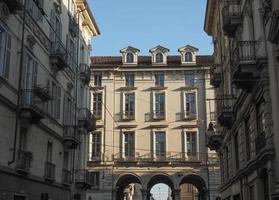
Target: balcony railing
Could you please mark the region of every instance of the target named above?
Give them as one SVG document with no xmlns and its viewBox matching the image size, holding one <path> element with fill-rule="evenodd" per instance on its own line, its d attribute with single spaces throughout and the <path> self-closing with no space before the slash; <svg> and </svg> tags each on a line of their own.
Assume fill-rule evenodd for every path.
<svg viewBox="0 0 279 200">
<path fill-rule="evenodd" d="M 88 84 L 90 81 L 91 73 L 90 68 L 87 64 L 81 63 L 80 66 L 80 79 L 86 84 Z"/>
<path fill-rule="evenodd" d="M 54 70 L 57 71 L 62 70 L 69 67 L 67 60 L 68 58 L 68 53 L 66 49 L 61 41 L 55 41 L 57 42 L 52 42 L 51 44 L 50 61 L 52 65 Z"/>
<path fill-rule="evenodd" d="M 122 119 L 125 120 L 131 120 L 135 119 L 135 114 L 134 110 L 127 110 L 129 111 L 124 111 L 122 114 Z"/>
<path fill-rule="evenodd" d="M 225 33 L 229 36 L 234 36 L 238 26 L 242 24 L 242 20 L 241 5 L 241 1 L 239 0 L 226 0 L 224 1 L 223 14 L 223 29 Z"/>
<path fill-rule="evenodd" d="M 232 95 L 219 95 L 217 98 L 217 102 L 218 118 L 217 120 L 220 125 L 224 127 L 231 128 L 232 125 L 234 120 L 233 104 L 234 98 Z"/>
<path fill-rule="evenodd" d="M 84 169 L 78 169 L 77 171 L 76 169 L 75 178 L 75 182 L 77 186 L 77 187 L 82 188 L 90 188 L 92 185 L 90 178 L 90 174 L 88 170 Z"/>
<path fill-rule="evenodd" d="M 31 152 L 20 150 L 18 150 L 18 155 L 16 163 L 16 169 L 21 172 L 25 173 L 29 173 L 30 167 L 31 167 L 31 163 L 33 158 L 33 154 Z"/>
<path fill-rule="evenodd" d="M 208 129 L 207 132 L 207 146 L 212 150 L 218 150 L 220 148 L 221 144 L 221 136 L 219 132 L 217 132 L 212 128 L 213 129 Z"/>
<path fill-rule="evenodd" d="M 175 163 L 180 162 L 178 163 L 189 162 L 200 162 L 201 160 L 200 153 L 196 152 L 197 153 L 185 152 L 178 153 L 170 152 L 163 152 L 159 155 L 155 155 L 151 153 L 144 154 L 140 154 L 138 151 L 134 156 L 125 156 L 119 153 L 114 155 L 113 156 L 113 161 L 120 163 L 123 163 L 136 162 L 140 164 L 141 163 L 160 163 L 164 162 L 169 163 Z"/>
<path fill-rule="evenodd" d="M 96 126 L 96 120 L 94 116 L 88 108 L 81 108 L 78 110 L 78 114 L 79 126 L 82 127 L 86 128 L 88 131 L 92 131 L 95 130 Z"/>
<path fill-rule="evenodd" d="M 66 169 L 63 169 L 62 172 L 62 183 L 65 185 L 70 185 L 71 183 L 71 174 L 70 170 Z"/>
<path fill-rule="evenodd" d="M 46 162 L 45 165 L 45 173 L 44 177 L 45 179 L 53 181 L 55 178 L 55 164 L 54 164 L 50 162 Z"/>
<path fill-rule="evenodd" d="M 266 140 L 265 135 L 266 134 L 262 133 L 255 139 L 255 142 L 256 154 L 260 153 L 260 152 L 264 147 L 265 149 L 266 144 Z"/>
<path fill-rule="evenodd" d="M 216 88 L 219 88 L 220 84 L 222 80 L 221 71 L 220 72 L 220 67 L 216 65 L 215 65 L 211 67 L 210 72 L 210 84 Z"/>
<path fill-rule="evenodd" d="M 74 16 L 69 15 L 69 31 L 72 35 L 73 37 L 77 37 L 79 33 L 79 27 L 77 21 Z"/>
<path fill-rule="evenodd" d="M 14 13 L 15 11 L 23 9 L 23 0 L 3 0 L 6 4 L 8 7 L 11 13 Z"/>
<path fill-rule="evenodd" d="M 152 115 L 152 119 L 156 120 L 160 120 L 165 119 L 165 111 L 163 110 L 156 110 L 154 111 L 153 111 Z"/>
<path fill-rule="evenodd" d="M 233 79 L 233 83 L 239 88 L 245 89 L 250 87 L 257 81 L 259 70 L 257 67 L 256 63 L 257 57 L 256 53 L 257 49 L 257 41 L 240 41 L 237 45 L 237 46 L 233 53 L 232 69 Z"/>
<path fill-rule="evenodd" d="M 37 91 L 36 93 L 34 89 L 26 89 L 21 91 L 21 95 L 20 98 L 21 98 L 20 105 L 21 113 L 21 117 L 26 118 L 31 122 L 29 123 L 37 123 L 43 118 L 44 118 L 46 107 L 46 105 L 44 101 L 42 101 L 41 97 L 38 96 Z"/>
<path fill-rule="evenodd" d="M 69 147 L 71 149 L 76 149 L 80 142 L 78 133 L 76 127 L 73 125 L 65 125 L 64 128 L 63 137 L 65 146 Z"/>
</svg>

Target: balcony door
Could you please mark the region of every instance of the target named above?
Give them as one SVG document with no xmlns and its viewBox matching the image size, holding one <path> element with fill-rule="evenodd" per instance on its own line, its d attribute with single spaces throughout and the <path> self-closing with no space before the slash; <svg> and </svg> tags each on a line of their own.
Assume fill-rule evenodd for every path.
<svg viewBox="0 0 279 200">
<path fill-rule="evenodd" d="M 129 159 L 134 158 L 135 154 L 135 133 L 132 131 L 125 131 L 127 132 L 123 132 L 123 154 L 124 158 Z"/>
<path fill-rule="evenodd" d="M 155 154 L 156 158 L 164 158 L 166 155 L 166 136 L 165 132 L 158 131 L 160 132 L 155 132 Z"/>
<path fill-rule="evenodd" d="M 195 159 L 197 155 L 197 132 L 192 131 L 190 132 L 186 132 L 185 150 L 185 155 L 186 159 Z"/>
</svg>

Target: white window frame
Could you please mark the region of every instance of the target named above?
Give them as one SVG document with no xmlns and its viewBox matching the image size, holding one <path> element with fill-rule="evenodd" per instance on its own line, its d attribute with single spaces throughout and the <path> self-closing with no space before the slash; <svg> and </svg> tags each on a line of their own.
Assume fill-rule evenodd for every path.
<svg viewBox="0 0 279 200">
<path fill-rule="evenodd" d="M 91 135 L 91 139 L 92 143 L 91 148 L 91 160 L 94 161 L 98 161 L 102 160 L 102 143 L 103 145 L 102 140 L 103 136 L 102 131 L 94 131 Z M 94 135 L 97 135 L 98 134 L 100 138 L 99 137 L 99 142 L 100 148 L 99 155 L 92 153 L 98 148 L 93 145 L 98 144 L 96 141 L 93 140 L 95 139 Z"/>
<path fill-rule="evenodd" d="M 135 75 L 133 74 L 125 74 L 125 86 L 128 87 L 134 87 L 135 83 Z"/>
<path fill-rule="evenodd" d="M 92 93 L 92 100 L 93 114 L 95 115 L 96 119 L 102 119 L 103 115 L 103 102 L 102 104 L 103 100 L 103 92 L 96 92 Z M 94 96 L 95 95 L 101 95 L 101 99 L 100 106 L 96 103 L 98 101 L 95 101 Z M 100 111 L 100 115 L 96 115 L 96 110 L 98 114 L 99 110 Z M 98 105 L 98 106 L 96 109 L 95 106 Z"/>
<path fill-rule="evenodd" d="M 183 110 L 184 118 L 187 119 L 197 119 L 198 115 L 197 97 L 197 91 L 184 91 L 183 94 Z M 189 94 L 194 94 L 195 100 L 195 114 L 191 114 L 191 110 L 189 114 L 187 112 L 187 108 L 186 103 L 187 105 L 187 100 L 186 95 Z M 190 107 L 191 109 L 191 106 Z"/>
<path fill-rule="evenodd" d="M 135 158 L 136 154 L 136 150 L 135 145 L 136 147 L 136 143 L 135 139 L 136 139 L 135 135 L 135 131 L 125 130 L 123 131 L 122 132 L 122 158 L 127 159 Z M 132 135 L 133 139 L 132 138 L 133 144 L 132 146 L 131 141 L 131 140 L 132 139 L 128 140 L 128 146 L 130 146 L 131 144 L 131 149 L 128 149 L 128 154 L 130 155 L 124 155 L 126 154 L 126 150 L 125 146 L 126 146 L 125 136 L 129 134 L 130 135 Z"/>
<path fill-rule="evenodd" d="M 165 130 L 157 130 L 159 131 L 154 131 L 153 134 L 153 157 L 156 158 L 166 158 L 167 154 L 167 134 Z M 166 151 L 162 152 L 161 153 L 160 155 L 157 155 L 157 151 L 156 146 L 157 143 L 156 138 L 156 134 L 158 134 L 159 133 L 163 133 L 164 135 L 165 144 L 164 147 L 165 147 L 164 150 Z"/>
<path fill-rule="evenodd" d="M 198 137 L 198 131 L 194 130 L 187 130 L 185 131 L 184 132 L 184 155 L 187 161 L 188 160 L 194 160 L 192 159 L 196 160 L 198 158 L 199 150 L 198 152 L 199 147 L 198 142 L 199 138 Z M 195 136 L 195 155 L 193 155 L 193 153 L 188 152 L 188 146 L 187 135 L 190 134 L 194 134 Z M 190 140 L 190 142 L 192 146 L 194 142 L 192 140 L 192 135 Z"/>
<path fill-rule="evenodd" d="M 102 86 L 102 74 L 96 74 L 92 77 L 94 78 L 93 82 L 94 86 L 98 86 L 98 87 Z"/>
<path fill-rule="evenodd" d="M 166 117 L 166 93 L 162 91 L 156 91 L 158 92 L 153 92 L 153 104 L 152 109 L 153 107 L 152 114 L 152 118 L 155 119 L 165 119 Z M 156 95 L 159 95 L 162 94 L 164 95 L 164 104 L 163 115 L 157 115 L 158 111 L 156 109 L 157 102 L 156 101 Z"/>
<path fill-rule="evenodd" d="M 135 92 L 123 92 L 122 97 L 122 119 L 135 119 L 136 113 L 136 103 L 135 98 L 136 100 L 136 96 Z M 133 112 L 134 111 L 133 115 L 126 115 L 126 106 L 125 108 L 126 100 L 126 95 L 134 95 L 134 108 Z"/>
<path fill-rule="evenodd" d="M 164 87 L 165 85 L 165 74 L 159 73 L 161 74 L 154 74 L 154 81 L 155 87 Z M 158 80 L 157 82 L 157 77 L 159 77 Z"/>
</svg>

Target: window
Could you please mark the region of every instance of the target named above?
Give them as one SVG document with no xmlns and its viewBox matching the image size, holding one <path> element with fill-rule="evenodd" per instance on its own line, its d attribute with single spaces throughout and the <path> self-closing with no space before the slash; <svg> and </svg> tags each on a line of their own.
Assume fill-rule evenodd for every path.
<svg viewBox="0 0 279 200">
<path fill-rule="evenodd" d="M 184 104 L 185 108 L 185 117 L 188 118 L 196 118 L 196 93 L 194 92 L 192 93 L 185 93 L 185 106 Z"/>
<path fill-rule="evenodd" d="M 61 89 L 56 83 L 52 82 L 52 96 L 53 98 L 51 102 L 50 100 L 50 114 L 53 118 L 58 119 L 60 119 L 60 115 L 61 99 Z"/>
<path fill-rule="evenodd" d="M 197 138 L 196 140 L 197 133 L 195 132 L 186 132 L 186 157 L 191 158 L 195 158 L 197 153 Z"/>
<path fill-rule="evenodd" d="M 91 183 L 93 188 L 99 188 L 100 186 L 100 172 L 90 172 L 90 177 Z"/>
<path fill-rule="evenodd" d="M 95 160 L 100 160 L 101 158 L 101 132 L 96 132 L 92 133 L 92 158 L 93 162 Z"/>
<path fill-rule="evenodd" d="M 239 149 L 239 143 L 238 139 L 239 137 L 239 133 L 237 132 L 234 137 L 234 141 L 235 149 L 234 147 L 235 151 L 235 165 L 237 171 L 239 168 L 239 152 L 238 147 Z"/>
<path fill-rule="evenodd" d="M 192 74 L 186 74 L 185 77 L 185 85 L 188 87 L 194 87 L 195 83 L 194 79 L 194 75 Z"/>
<path fill-rule="evenodd" d="M 250 185 L 252 186 L 249 186 L 249 200 L 255 200 L 255 195 L 254 197 L 255 191 L 254 187 L 255 189 L 254 185 Z"/>
<path fill-rule="evenodd" d="M 66 44 L 68 51 L 68 62 L 69 66 L 73 69 L 75 69 L 77 63 L 76 60 L 77 60 L 76 53 L 76 45 L 73 39 L 72 39 L 70 35 L 67 35 L 67 46 Z"/>
<path fill-rule="evenodd" d="M 162 74 L 155 74 L 155 86 L 158 87 L 164 87 L 164 75 Z"/>
<path fill-rule="evenodd" d="M 123 146 L 124 150 L 123 152 L 125 157 L 132 158 L 135 156 L 135 133 L 130 131 L 128 132 L 124 132 L 123 135 L 124 140 L 124 144 Z"/>
<path fill-rule="evenodd" d="M 53 146 L 52 142 L 49 141 L 47 144 L 47 156 L 46 161 L 50 163 L 52 162 L 52 154 Z"/>
<path fill-rule="evenodd" d="M 60 18 L 53 9 L 51 12 L 51 20 L 50 24 L 51 22 L 50 31 L 50 40 L 53 42 L 58 42 L 54 45 L 58 45 L 56 46 L 52 46 L 53 50 L 55 50 L 60 47 L 58 43 L 59 42 L 61 41 L 62 35 L 62 26 Z"/>
<path fill-rule="evenodd" d="M 26 67 L 25 78 L 25 88 L 26 90 L 30 90 L 33 89 L 33 86 L 36 85 L 37 81 L 38 65 L 37 61 L 32 57 L 28 54 L 27 55 Z"/>
<path fill-rule="evenodd" d="M 163 62 L 163 54 L 161 53 L 157 53 L 156 56 L 156 63 L 159 63 Z"/>
<path fill-rule="evenodd" d="M 99 75 L 94 75 L 94 86 L 102 86 L 102 76 L 98 74 Z"/>
<path fill-rule="evenodd" d="M 135 80 L 134 75 L 125 75 L 125 86 L 128 87 L 133 87 L 134 85 L 134 78 Z"/>
<path fill-rule="evenodd" d="M 42 21 L 43 19 L 43 15 L 42 11 L 43 13 L 44 1 L 42 0 L 36 0 L 38 1 L 31 0 L 27 0 L 26 2 L 26 6 L 27 10 L 32 17 L 37 21 Z"/>
<path fill-rule="evenodd" d="M 257 105 L 257 125 L 258 135 L 263 134 L 264 134 L 265 130 L 265 122 L 264 111 L 264 107 L 262 102 L 261 104 Z"/>
<path fill-rule="evenodd" d="M 154 96 L 155 104 L 153 105 L 154 109 L 153 112 L 153 116 L 155 119 L 158 118 L 164 118 L 165 116 L 165 93 L 155 93 L 155 98 Z"/>
<path fill-rule="evenodd" d="M 131 53 L 127 53 L 126 58 L 126 62 L 129 63 L 133 63 L 134 61 L 134 55 Z"/>
<path fill-rule="evenodd" d="M 166 137 L 165 132 L 155 132 L 155 153 L 156 157 L 165 157 L 166 153 Z"/>
<path fill-rule="evenodd" d="M 74 125 L 75 108 L 74 103 L 71 98 L 67 95 L 64 95 L 63 110 L 63 121 L 64 125 Z"/>
<path fill-rule="evenodd" d="M 68 151 L 64 151 L 63 164 L 63 169 L 64 169 L 68 170 L 69 168 L 69 152 Z"/>
<path fill-rule="evenodd" d="M 8 78 L 9 74 L 10 57 L 11 55 L 11 38 L 10 34 L 8 34 L 0 25 L 0 76 L 7 78 Z"/>
<path fill-rule="evenodd" d="M 124 95 L 125 100 L 124 105 L 124 113 L 123 117 L 126 119 L 134 119 L 135 113 L 135 94 L 133 93 L 127 93 L 125 94 Z"/>
<path fill-rule="evenodd" d="M 251 138 L 252 138 L 251 134 L 252 134 L 250 130 L 252 130 L 252 128 L 250 122 L 250 116 L 249 118 L 245 120 L 245 133 L 246 143 L 245 141 L 246 147 L 246 153 L 247 161 L 249 161 L 251 157 Z"/>
<path fill-rule="evenodd" d="M 190 52 L 186 52 L 185 55 L 185 62 L 192 62 L 192 53 Z"/>
<path fill-rule="evenodd" d="M 93 114 L 95 115 L 96 119 L 101 119 L 102 117 L 102 93 L 93 93 Z"/>
</svg>

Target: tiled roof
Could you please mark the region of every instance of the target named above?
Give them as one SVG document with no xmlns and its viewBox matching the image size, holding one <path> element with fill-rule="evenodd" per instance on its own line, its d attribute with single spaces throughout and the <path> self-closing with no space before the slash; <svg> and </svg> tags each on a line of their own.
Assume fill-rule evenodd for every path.
<svg viewBox="0 0 279 200">
<path fill-rule="evenodd" d="M 120 56 L 94 56 L 92 57 L 91 58 L 91 66 L 92 68 L 97 67 L 117 67 L 122 65 L 122 57 Z M 196 57 L 197 63 L 197 65 L 209 65 L 213 64 L 213 57 L 208 55 L 204 55 L 202 56 L 198 56 Z M 138 67 L 150 66 L 152 64 L 151 61 L 151 56 L 139 56 L 138 59 Z M 168 56 L 167 59 L 167 65 L 170 66 L 180 66 L 181 64 L 181 57 L 179 56 Z"/>
</svg>

